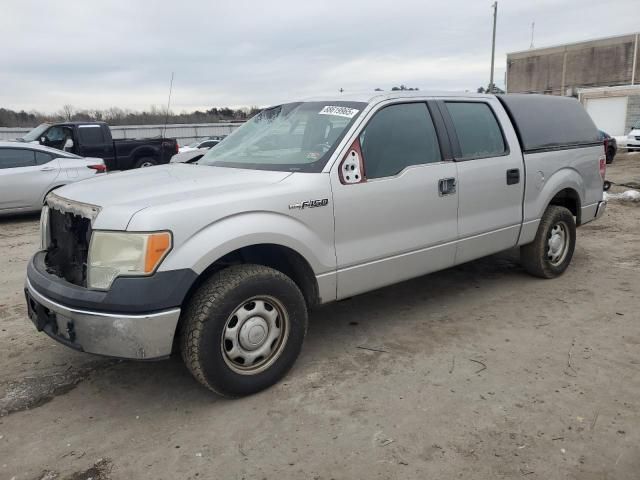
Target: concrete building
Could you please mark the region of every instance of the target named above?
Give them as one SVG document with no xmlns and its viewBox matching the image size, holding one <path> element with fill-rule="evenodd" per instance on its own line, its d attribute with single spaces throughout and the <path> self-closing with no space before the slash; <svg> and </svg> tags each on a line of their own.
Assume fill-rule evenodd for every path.
<svg viewBox="0 0 640 480">
<path fill-rule="evenodd" d="M 640 62 L 639 33 L 625 35 L 544 48 L 540 48 L 507 54 L 506 89 L 508 93 L 534 93 L 573 96 L 581 101 L 599 128 L 614 136 L 626 135 L 634 124 L 640 120 Z"/>
<path fill-rule="evenodd" d="M 593 40 L 545 48 L 540 48 L 507 54 L 507 64 L 506 87 L 508 93 L 539 93 L 559 95 L 577 96 L 578 89 L 583 88 L 625 85 L 640 83 L 639 33 Z"/>
<path fill-rule="evenodd" d="M 629 86 L 601 87 L 578 90 L 578 97 L 598 127 L 613 136 L 620 136 L 628 134 L 634 124 L 640 121 L 640 85 L 627 85 Z"/>
</svg>

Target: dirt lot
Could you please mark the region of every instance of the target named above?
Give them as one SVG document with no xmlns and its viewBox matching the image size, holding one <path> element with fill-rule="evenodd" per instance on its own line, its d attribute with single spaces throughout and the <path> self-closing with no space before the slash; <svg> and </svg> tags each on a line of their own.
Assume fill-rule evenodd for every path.
<svg viewBox="0 0 640 480">
<path fill-rule="evenodd" d="M 116 362 L 71 351 L 36 332 L 26 317 L 22 293 L 26 261 L 37 245 L 37 217 L 0 219 L 0 471 L 0 479 L 101 479 L 294 478 L 298 479 L 417 478 L 640 479 L 640 204 L 611 203 L 604 218 L 580 229 L 573 264 L 564 276 L 551 282 L 528 277 L 517 264 L 517 252 L 509 252 L 322 308 L 313 313 L 305 348 L 295 368 L 281 384 L 253 397 L 232 401 L 215 397 L 193 381 L 178 358 L 156 363 Z M 640 154 L 619 156 L 607 175 L 617 183 L 640 182 Z"/>
</svg>

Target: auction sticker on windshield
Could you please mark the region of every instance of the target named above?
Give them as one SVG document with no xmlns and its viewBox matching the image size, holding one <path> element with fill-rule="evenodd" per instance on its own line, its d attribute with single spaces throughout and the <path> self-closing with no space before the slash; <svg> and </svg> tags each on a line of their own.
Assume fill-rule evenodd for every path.
<svg viewBox="0 0 640 480">
<path fill-rule="evenodd" d="M 339 106 L 325 106 L 318 114 L 325 115 L 331 115 L 344 117 L 349 118 L 353 118 L 359 111 L 359 110 L 347 107 Z"/>
</svg>

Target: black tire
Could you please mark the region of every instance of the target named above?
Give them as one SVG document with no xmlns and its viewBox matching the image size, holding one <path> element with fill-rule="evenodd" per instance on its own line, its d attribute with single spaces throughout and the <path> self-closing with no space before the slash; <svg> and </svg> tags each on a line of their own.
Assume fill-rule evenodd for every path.
<svg viewBox="0 0 640 480">
<path fill-rule="evenodd" d="M 158 164 L 157 160 L 152 157 L 142 157 L 135 162 L 134 167 L 135 168 L 142 168 L 154 166 Z"/>
<path fill-rule="evenodd" d="M 215 273 L 200 286 L 191 298 L 182 313 L 180 347 L 184 363 L 195 378 L 207 388 L 222 396 L 235 397 L 256 393 L 278 382 L 290 369 L 299 355 L 307 329 L 308 316 L 305 300 L 299 288 L 289 277 L 274 269 L 259 265 L 244 264 L 229 267 Z M 249 322 L 261 317 L 255 314 L 241 322 L 235 314 L 244 308 L 249 311 L 250 303 L 265 305 L 262 299 L 267 299 L 275 305 L 280 324 L 279 331 L 284 332 L 280 340 L 268 340 L 271 332 L 277 330 L 267 326 L 268 332 L 264 345 L 268 344 L 274 352 L 264 356 L 262 368 L 256 359 L 257 367 L 239 365 L 226 353 L 242 347 L 241 333 L 245 325 L 251 330 Z M 230 341 L 224 336 L 234 319 L 238 337 Z"/>
<path fill-rule="evenodd" d="M 570 263 L 574 252 L 576 239 L 576 229 L 574 217 L 567 208 L 554 205 L 550 205 L 543 215 L 533 242 L 527 245 L 522 246 L 520 250 L 521 262 L 525 270 L 532 275 L 548 279 L 557 277 L 565 271 Z M 565 230 L 566 240 L 561 254 L 554 262 L 550 256 L 553 248 L 549 244 L 556 226 Z"/>
<path fill-rule="evenodd" d="M 608 164 L 612 164 L 614 160 L 615 154 L 614 148 L 610 147 L 607 149 L 606 158 L 606 163 Z"/>
</svg>

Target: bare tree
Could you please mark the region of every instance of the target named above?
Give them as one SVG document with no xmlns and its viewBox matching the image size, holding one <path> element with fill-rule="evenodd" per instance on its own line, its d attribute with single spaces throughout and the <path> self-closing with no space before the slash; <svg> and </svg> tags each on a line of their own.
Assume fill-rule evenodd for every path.
<svg viewBox="0 0 640 480">
<path fill-rule="evenodd" d="M 71 121 L 75 112 L 74 108 L 73 106 L 69 104 L 65 104 L 62 108 L 62 114 L 65 120 L 67 121 Z"/>
</svg>

